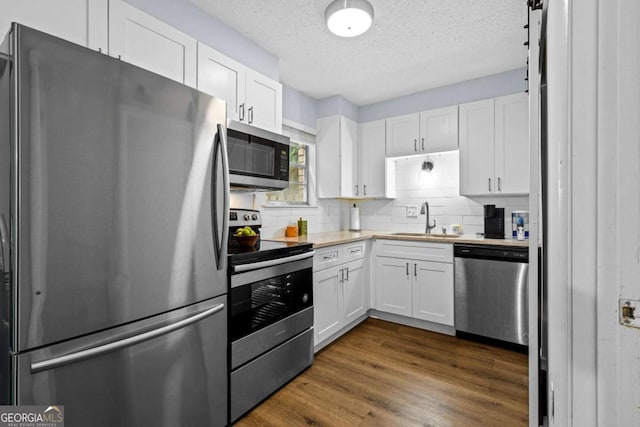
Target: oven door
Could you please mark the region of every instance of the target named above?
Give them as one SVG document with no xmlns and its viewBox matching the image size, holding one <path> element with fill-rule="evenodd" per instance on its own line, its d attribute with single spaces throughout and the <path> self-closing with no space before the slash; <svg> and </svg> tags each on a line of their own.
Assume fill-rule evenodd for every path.
<svg viewBox="0 0 640 427">
<path fill-rule="evenodd" d="M 312 271 L 313 257 L 280 264 L 231 276 L 230 307 L 231 305 L 230 334 L 232 343 L 231 356 L 232 369 L 241 365 L 313 326 L 313 284 Z"/>
<path fill-rule="evenodd" d="M 288 187 L 289 177 L 289 138 L 284 136 L 260 129 L 241 123 L 230 121 L 227 133 L 230 177 L 231 185 L 251 189 L 284 189 Z"/>
</svg>

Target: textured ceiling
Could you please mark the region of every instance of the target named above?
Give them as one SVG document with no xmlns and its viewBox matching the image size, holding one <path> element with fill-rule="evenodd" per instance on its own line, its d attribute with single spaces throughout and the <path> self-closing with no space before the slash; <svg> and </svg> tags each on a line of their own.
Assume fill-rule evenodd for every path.
<svg viewBox="0 0 640 427">
<path fill-rule="evenodd" d="M 431 88 L 480 77 L 526 66 L 527 48 L 522 44 L 526 39 L 527 8 L 525 0 L 370 0 L 375 10 L 374 22 L 370 30 L 362 36 L 348 39 L 335 36 L 328 31 L 324 22 L 324 11 L 330 0 L 189 0 L 194 4 L 219 19 L 279 57 L 281 82 L 317 99 L 339 94 L 358 106 L 364 105 Z"/>
</svg>

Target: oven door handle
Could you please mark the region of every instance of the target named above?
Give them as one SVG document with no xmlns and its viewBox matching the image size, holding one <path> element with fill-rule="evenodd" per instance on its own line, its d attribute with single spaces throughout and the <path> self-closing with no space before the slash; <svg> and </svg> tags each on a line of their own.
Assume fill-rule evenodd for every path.
<svg viewBox="0 0 640 427">
<path fill-rule="evenodd" d="M 287 257 L 280 258 L 248 264 L 237 265 L 233 267 L 233 272 L 238 273 L 269 267 L 289 262 L 301 260 L 313 257 L 315 255 L 315 251 L 311 251 Z"/>
</svg>

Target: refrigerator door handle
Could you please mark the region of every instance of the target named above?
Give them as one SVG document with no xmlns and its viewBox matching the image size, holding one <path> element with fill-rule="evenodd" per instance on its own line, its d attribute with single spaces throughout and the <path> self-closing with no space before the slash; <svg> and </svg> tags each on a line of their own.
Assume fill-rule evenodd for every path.
<svg viewBox="0 0 640 427">
<path fill-rule="evenodd" d="M 222 230 L 218 230 L 218 207 L 212 206 L 213 213 L 214 245 L 217 269 L 222 270 L 226 269 L 226 250 L 225 250 L 228 238 L 229 216 L 229 171 L 227 147 L 226 134 L 226 130 L 222 124 L 217 124 L 217 136 L 214 150 L 213 163 L 214 161 L 213 174 L 214 178 L 213 183 L 213 204 L 217 199 L 218 190 L 219 186 L 217 181 L 218 173 L 218 153 L 220 153 L 222 163 L 223 189 L 224 193 L 223 198 L 223 207 L 222 211 L 223 219 Z"/>
<path fill-rule="evenodd" d="M 9 268 L 6 258 L 9 252 L 8 243 L 9 236 L 7 229 L 4 215 L 0 215 L 0 272 L 4 273 L 8 273 Z"/>
<path fill-rule="evenodd" d="M 172 324 L 168 325 L 134 336 L 113 342 L 57 357 L 38 362 L 32 363 L 30 369 L 32 374 L 57 368 L 69 364 L 78 362 L 110 352 L 135 345 L 148 340 L 161 336 L 190 325 L 221 311 L 226 306 L 222 303 L 212 308 L 206 310 L 187 318 Z"/>
</svg>

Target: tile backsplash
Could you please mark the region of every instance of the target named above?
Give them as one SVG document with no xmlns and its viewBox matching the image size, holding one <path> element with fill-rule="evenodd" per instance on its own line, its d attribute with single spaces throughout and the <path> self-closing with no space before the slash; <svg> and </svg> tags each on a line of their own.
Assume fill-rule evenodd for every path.
<svg viewBox="0 0 640 427">
<path fill-rule="evenodd" d="M 396 175 L 396 200 L 375 200 L 355 201 L 360 208 L 362 229 L 404 232 L 425 232 L 425 215 L 420 214 L 421 204 L 427 201 L 430 207 L 430 218 L 438 224 L 431 232 L 441 232 L 444 226 L 449 234 L 453 223 L 462 225 L 464 234 L 483 233 L 483 205 L 492 204 L 505 209 L 505 235 L 509 238 L 511 234 L 511 212 L 515 210 L 528 210 L 528 196 L 466 197 L 459 195 L 459 158 L 458 151 L 453 151 L 397 160 Z M 353 201 L 329 199 L 318 199 L 316 206 L 299 208 L 291 207 L 264 207 L 265 198 L 264 193 L 232 193 L 231 203 L 233 207 L 260 209 L 263 213 L 262 237 L 284 236 L 285 226 L 296 224 L 299 217 L 308 220 L 308 232 L 313 233 L 348 229 L 350 211 Z M 431 172 L 422 171 L 422 163 L 429 158 L 435 164 Z M 408 207 L 417 207 L 418 215 L 414 217 L 407 217 Z"/>
<path fill-rule="evenodd" d="M 437 225 L 431 232 L 442 232 L 442 226 L 451 234 L 451 224 L 461 224 L 465 235 L 484 232 L 484 204 L 492 204 L 505 209 L 505 233 L 508 238 L 511 234 L 511 212 L 515 210 L 528 210 L 528 196 L 471 197 L 459 196 L 459 151 L 453 151 L 397 160 L 396 169 L 396 200 L 373 200 L 360 202 L 362 228 L 374 230 L 388 230 L 402 232 L 425 232 L 426 215 L 420 214 L 420 208 L 426 200 L 429 204 L 431 221 L 435 220 Z M 428 159 L 435 164 L 431 172 L 422 171 L 422 163 Z M 407 217 L 408 207 L 417 207 L 418 213 L 417 217 Z"/>
</svg>

